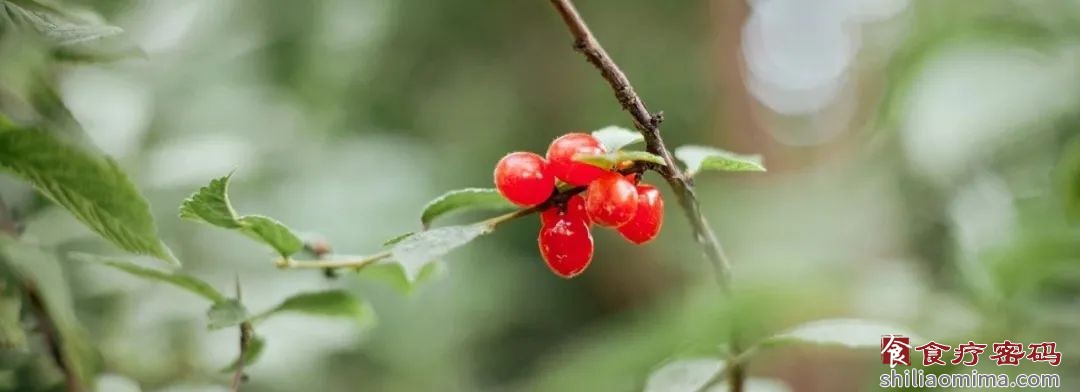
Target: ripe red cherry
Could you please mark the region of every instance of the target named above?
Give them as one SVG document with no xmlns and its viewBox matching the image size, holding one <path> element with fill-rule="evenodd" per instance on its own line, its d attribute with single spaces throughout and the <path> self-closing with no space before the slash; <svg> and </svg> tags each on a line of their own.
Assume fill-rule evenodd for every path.
<svg viewBox="0 0 1080 392">
<path fill-rule="evenodd" d="M 549 147 L 546 156 L 552 173 L 558 178 L 567 183 L 578 186 L 584 186 L 606 172 L 604 169 L 584 163 L 573 161 L 574 154 L 602 154 L 607 152 L 605 148 L 600 141 L 590 135 L 582 133 L 568 133 L 554 140 Z"/>
<path fill-rule="evenodd" d="M 630 221 L 638 209 L 637 191 L 635 185 L 619 173 L 607 172 L 591 183 L 588 187 L 585 202 L 585 209 L 592 221 L 597 224 L 605 226 L 618 227 Z"/>
<path fill-rule="evenodd" d="M 494 173 L 494 181 L 499 193 L 512 203 L 522 206 L 533 206 L 546 201 L 553 191 L 555 178 L 551 173 L 548 165 L 543 158 L 532 152 L 513 152 L 503 157 L 496 166 Z"/>
<path fill-rule="evenodd" d="M 557 275 L 564 278 L 571 278 L 583 272 L 591 261 L 593 250 L 593 240 L 587 224 L 583 220 L 567 214 L 553 216 L 550 220 L 542 220 L 541 229 L 538 236 L 538 245 L 542 256 L 549 269 Z M 558 207 L 551 208 L 558 214 Z"/>
<path fill-rule="evenodd" d="M 569 216 L 575 218 L 584 220 L 586 225 L 591 225 L 591 221 L 585 210 L 584 203 L 585 203 L 584 198 L 580 195 L 572 195 L 567 201 L 564 208 L 556 207 L 552 207 L 542 212 L 541 217 L 542 223 L 546 224 L 558 217 L 563 216 Z"/>
<path fill-rule="evenodd" d="M 630 222 L 618 227 L 617 231 L 626 239 L 635 244 L 642 244 L 651 240 L 657 236 L 662 226 L 664 207 L 663 200 L 659 191 L 651 185 L 642 184 L 637 186 L 637 210 Z"/>
</svg>

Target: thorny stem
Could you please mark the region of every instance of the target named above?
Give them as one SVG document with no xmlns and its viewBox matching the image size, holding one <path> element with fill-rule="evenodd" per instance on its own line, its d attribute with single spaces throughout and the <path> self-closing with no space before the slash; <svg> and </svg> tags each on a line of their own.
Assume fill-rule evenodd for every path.
<svg viewBox="0 0 1080 392">
<path fill-rule="evenodd" d="M 720 244 L 701 211 L 692 182 L 677 166 L 670 151 L 666 147 L 660 134 L 659 126 L 663 119 L 662 113 L 653 114 L 649 111 L 640 97 L 635 91 L 627 77 L 599 43 L 573 4 L 570 0 L 550 0 L 566 25 L 574 39 L 574 49 L 583 54 L 588 62 L 598 69 L 613 90 L 616 98 L 624 110 L 630 113 L 636 127 L 644 137 L 647 150 L 662 157 L 666 165 L 657 170 L 669 184 L 676 195 L 679 204 L 690 222 L 697 242 L 701 245 L 706 256 L 712 262 L 716 274 L 717 282 L 725 292 L 730 292 L 731 280 L 731 266 Z M 741 365 L 735 363 L 729 370 L 730 391 L 741 392 L 743 388 L 744 371 Z M 733 339 L 731 346 L 732 355 L 737 356 L 739 352 L 737 339 Z"/>
</svg>

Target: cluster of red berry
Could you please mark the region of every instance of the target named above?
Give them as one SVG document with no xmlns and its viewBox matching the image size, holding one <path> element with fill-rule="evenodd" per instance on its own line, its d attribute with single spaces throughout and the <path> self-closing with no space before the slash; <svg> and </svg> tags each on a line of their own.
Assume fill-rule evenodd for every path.
<svg viewBox="0 0 1080 392">
<path fill-rule="evenodd" d="M 509 201 L 522 207 L 531 207 L 546 202 L 556 189 L 556 179 L 574 186 L 587 186 L 584 198 L 579 194 L 571 196 L 563 203 L 555 203 L 542 212 L 540 232 L 538 238 L 540 252 L 549 268 L 560 277 L 570 278 L 580 274 L 591 262 L 593 251 L 593 240 L 589 229 L 592 224 L 616 228 L 622 237 L 636 244 L 642 244 L 654 238 L 660 230 L 663 217 L 663 202 L 659 191 L 651 185 L 637 183 L 640 178 L 638 174 L 623 175 L 618 172 L 575 161 L 574 156 L 579 154 L 590 155 L 603 154 L 607 152 L 603 144 L 591 135 L 580 133 L 569 133 L 554 140 L 547 150 L 546 158 L 530 152 L 513 152 L 503 157 L 496 166 L 494 176 L 495 187 Z"/>
</svg>

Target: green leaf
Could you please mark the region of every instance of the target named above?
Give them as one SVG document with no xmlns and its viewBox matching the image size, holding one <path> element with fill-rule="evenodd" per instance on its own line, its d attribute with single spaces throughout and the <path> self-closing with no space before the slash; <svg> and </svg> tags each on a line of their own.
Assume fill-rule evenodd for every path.
<svg viewBox="0 0 1080 392">
<path fill-rule="evenodd" d="M 701 390 L 725 369 L 725 361 L 714 358 L 688 358 L 669 362 L 651 374 L 646 382 L 644 392 L 696 392 Z"/>
<path fill-rule="evenodd" d="M 406 295 L 414 293 L 423 283 L 437 278 L 443 275 L 447 272 L 445 262 L 435 261 L 424 266 L 413 281 L 409 280 L 405 273 L 403 266 L 398 263 L 378 263 L 366 267 L 359 271 L 359 278 L 376 281 L 387 285 L 401 293 Z"/>
<path fill-rule="evenodd" d="M 608 152 L 614 152 L 620 150 L 626 146 L 638 143 L 643 142 L 644 138 L 642 134 L 628 129 L 616 126 L 610 126 L 594 131 L 591 134 L 603 144 Z"/>
<path fill-rule="evenodd" d="M 1080 222 L 1080 137 L 1076 137 L 1064 150 L 1057 170 L 1064 209 L 1068 218 Z"/>
<path fill-rule="evenodd" d="M 303 249 L 303 241 L 285 225 L 269 217 L 258 215 L 239 216 L 233 208 L 228 197 L 228 183 L 232 174 L 213 180 L 208 184 L 182 202 L 179 212 L 181 218 L 197 221 L 201 221 L 217 227 L 236 230 L 259 242 L 269 245 L 285 258 Z"/>
<path fill-rule="evenodd" d="M 10 0 L 3 3 L 9 17 L 16 27 L 33 30 L 51 42 L 60 45 L 71 45 L 118 35 L 123 33 L 123 29 L 115 26 L 100 24 L 92 24 L 80 21 L 69 15 L 63 14 L 60 10 L 31 1 L 23 0 Z"/>
<path fill-rule="evenodd" d="M 76 314 L 74 300 L 63 269 L 54 254 L 37 247 L 18 242 L 11 238 L 0 234 L 0 274 L 10 274 L 21 291 L 28 294 L 32 291 L 40 302 L 37 306 L 25 302 L 24 307 L 35 306 L 46 315 L 54 328 L 58 340 L 63 343 L 57 348 L 77 385 L 90 385 L 96 372 L 99 357 L 92 344 L 88 333 L 83 327 Z"/>
<path fill-rule="evenodd" d="M 9 350 L 18 350 L 22 351 L 27 349 L 27 340 L 20 317 L 22 306 L 21 299 L 17 292 L 14 290 L 13 285 L 8 284 L 7 287 L 0 287 L 0 351 Z"/>
<path fill-rule="evenodd" d="M 405 239 L 393 246 L 390 251 L 392 258 L 401 264 L 407 278 L 410 282 L 415 281 L 424 266 L 453 250 L 472 241 L 479 236 L 490 232 L 490 227 L 484 224 L 473 224 L 458 226 L 448 226 L 420 232 Z"/>
<path fill-rule="evenodd" d="M 759 155 L 743 155 L 707 146 L 687 145 L 676 148 L 674 152 L 675 157 L 684 162 L 687 167 L 687 175 L 692 176 L 703 170 L 728 171 L 757 171 L 762 172 L 766 170 Z"/>
<path fill-rule="evenodd" d="M 200 279 L 183 273 L 166 271 L 144 267 L 134 263 L 122 260 L 80 253 L 71 253 L 69 257 L 82 261 L 98 263 L 123 271 L 137 277 L 166 283 L 203 297 L 215 303 L 225 300 L 225 296 L 215 289 L 208 283 Z"/>
<path fill-rule="evenodd" d="M 53 47 L 56 57 L 63 60 L 94 61 L 105 61 L 134 56 L 144 56 L 144 52 L 132 43 L 121 28 L 102 23 L 96 14 L 94 18 L 84 17 L 88 12 L 73 13 L 40 1 L 26 0 L 10 0 L 0 3 L 0 14 L 6 14 L 7 18 L 16 29 L 37 35 Z"/>
<path fill-rule="evenodd" d="M 880 322 L 857 319 L 826 319 L 809 322 L 798 326 L 788 331 L 772 337 L 763 342 L 763 346 L 770 346 L 800 343 L 819 345 L 830 345 L 841 346 L 856 349 L 867 348 L 876 349 L 880 347 L 880 340 L 883 335 L 903 335 L 915 340 L 924 340 L 904 329 Z"/>
<path fill-rule="evenodd" d="M 467 188 L 448 192 L 429 202 L 424 208 L 421 218 L 421 222 L 424 228 L 428 228 L 434 220 L 448 213 L 456 211 L 472 209 L 497 210 L 512 209 L 516 208 L 513 204 L 506 200 L 497 190 L 488 188 Z"/>
<path fill-rule="evenodd" d="M 604 154 L 577 154 L 572 158 L 576 161 L 599 167 L 605 169 L 611 169 L 621 162 L 630 161 L 640 161 L 649 162 L 661 165 L 665 164 L 663 158 L 654 154 L 643 151 L 636 151 L 618 150 L 620 151 L 611 152 Z"/>
<path fill-rule="evenodd" d="M 249 344 L 249 345 L 242 358 L 237 358 L 229 365 L 221 369 L 220 372 L 225 373 L 231 373 L 237 371 L 242 360 L 245 366 L 249 366 L 255 362 L 261 355 L 265 347 L 266 343 L 265 339 L 255 334 Z"/>
<path fill-rule="evenodd" d="M 208 324 L 208 329 L 215 330 L 238 325 L 249 318 L 247 310 L 237 299 L 224 299 L 213 304 L 207 312 Z"/>
<path fill-rule="evenodd" d="M 394 245 L 411 236 L 417 232 L 408 232 L 396 236 L 392 238 L 385 241 L 382 245 L 385 246 L 389 246 Z"/>
<path fill-rule="evenodd" d="M 353 318 L 359 321 L 365 321 L 370 318 L 373 313 L 369 307 L 354 296 L 342 290 L 331 290 L 318 292 L 302 293 L 291 296 L 276 307 L 251 318 L 252 322 L 257 322 L 279 313 L 292 312 L 317 316 L 346 317 Z"/>
<path fill-rule="evenodd" d="M 180 264 L 157 235 L 157 230 L 147 202 L 115 162 L 108 158 L 98 157 L 68 144 L 45 132 L 31 129 L 21 129 L 0 120 L 0 166 L 33 185 L 41 193 L 66 209 L 92 230 L 119 247 L 132 253 L 149 255 L 176 265 Z"/>
</svg>

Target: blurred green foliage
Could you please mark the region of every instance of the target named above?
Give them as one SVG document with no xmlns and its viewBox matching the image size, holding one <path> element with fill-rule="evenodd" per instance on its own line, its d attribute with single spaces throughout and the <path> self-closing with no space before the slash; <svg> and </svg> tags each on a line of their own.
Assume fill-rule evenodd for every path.
<svg viewBox="0 0 1080 392">
<path fill-rule="evenodd" d="M 175 213 L 183 200 L 211 180 L 236 170 L 229 196 L 245 210 L 286 221 L 300 238 L 324 237 L 338 254 L 371 254 L 397 234 L 419 230 L 425 203 L 452 188 L 490 187 L 492 165 L 509 150 L 543 151 L 553 137 L 571 131 L 631 125 L 598 75 L 573 51 L 565 29 L 545 1 L 0 1 L 0 113 L 20 127 L 39 129 L 86 154 L 109 154 L 148 200 L 158 235 L 184 264 L 182 272 L 225 294 L 239 279 L 245 309 L 275 309 L 297 293 L 333 291 L 370 303 L 379 323 L 287 313 L 261 321 L 246 390 L 641 390 L 652 371 L 675 359 L 719 356 L 734 331 L 744 342 L 756 342 L 815 319 L 870 318 L 948 344 L 973 341 L 1056 341 L 1065 361 L 1058 367 L 1025 363 L 1017 368 L 979 364 L 979 372 L 1062 374 L 1062 386 L 1080 384 L 1080 5 L 1071 1 L 913 0 L 890 19 L 858 26 L 860 46 L 845 74 L 840 99 L 814 115 L 781 115 L 756 102 L 744 84 L 749 72 L 726 60 L 740 55 L 739 28 L 758 1 L 590 1 L 579 4 L 581 12 L 652 110 L 665 110 L 664 135 L 669 144 L 734 145 L 734 150 L 763 153 L 769 173 L 722 175 L 702 172 L 695 179 L 708 218 L 735 262 L 736 293 L 729 299 L 715 286 L 682 214 L 670 203 L 664 230 L 656 241 L 638 248 L 598 229 L 596 257 L 586 274 L 567 282 L 551 275 L 538 258 L 535 217 L 509 223 L 406 280 L 396 268 L 371 268 L 329 279 L 321 271 L 282 271 L 273 266 L 278 254 L 242 234 L 181 221 Z M 114 254 L 117 250 L 16 175 L 0 175 L 0 197 L 25 230 L 16 242 L 0 236 L 0 390 L 65 390 L 22 284 L 29 276 L 57 316 L 68 357 L 80 379 L 100 390 L 225 390 L 232 375 L 219 372 L 237 359 L 237 328 L 206 331 L 207 299 L 70 256 L 74 252 Z M 760 350 L 748 367 L 751 377 L 773 379 L 797 390 L 874 390 L 883 371 L 876 348 L 856 351 L 799 345 Z M 40 33 L 30 12 L 55 12 L 50 23 L 101 36 L 84 42 Z M 786 144 L 778 134 L 835 130 L 816 144 Z M 490 217 L 484 211 L 443 217 L 449 226 Z M 969 368 L 931 368 L 941 372 L 967 372 Z"/>
</svg>

